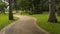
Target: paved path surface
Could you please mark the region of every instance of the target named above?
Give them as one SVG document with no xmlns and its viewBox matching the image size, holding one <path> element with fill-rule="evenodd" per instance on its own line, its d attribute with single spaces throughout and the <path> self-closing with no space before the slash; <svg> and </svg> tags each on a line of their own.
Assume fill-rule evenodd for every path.
<svg viewBox="0 0 60 34">
<path fill-rule="evenodd" d="M 14 16 L 18 16 L 20 19 L 17 21 L 9 25 L 0 31 L 0 34 L 49 34 L 49 33 L 37 27 L 35 23 L 36 23 L 36 21 L 33 17 L 23 16 L 16 15 Z"/>
</svg>

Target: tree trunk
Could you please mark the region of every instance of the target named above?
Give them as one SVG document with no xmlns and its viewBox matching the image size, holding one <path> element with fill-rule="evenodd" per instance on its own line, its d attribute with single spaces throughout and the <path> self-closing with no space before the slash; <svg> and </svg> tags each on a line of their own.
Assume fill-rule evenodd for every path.
<svg viewBox="0 0 60 34">
<path fill-rule="evenodd" d="M 50 13 L 48 21 L 51 22 L 57 22 L 56 16 L 55 13 L 56 8 L 55 4 L 55 0 L 49 0 L 49 15 Z"/>
<path fill-rule="evenodd" d="M 9 20 L 13 20 L 13 16 L 12 9 L 12 0 L 9 0 Z"/>
</svg>

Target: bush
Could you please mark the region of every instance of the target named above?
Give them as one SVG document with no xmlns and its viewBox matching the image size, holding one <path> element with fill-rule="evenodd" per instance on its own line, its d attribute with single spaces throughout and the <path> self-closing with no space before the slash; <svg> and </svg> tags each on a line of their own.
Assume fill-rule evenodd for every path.
<svg viewBox="0 0 60 34">
<path fill-rule="evenodd" d="M 5 11 L 6 3 L 4 2 L 0 2 L 0 13 L 5 13 Z"/>
</svg>

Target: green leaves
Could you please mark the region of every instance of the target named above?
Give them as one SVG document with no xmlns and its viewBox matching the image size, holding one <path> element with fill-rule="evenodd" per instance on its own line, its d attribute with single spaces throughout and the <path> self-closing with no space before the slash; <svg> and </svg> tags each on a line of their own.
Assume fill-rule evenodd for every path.
<svg viewBox="0 0 60 34">
<path fill-rule="evenodd" d="M 5 11 L 6 3 L 2 2 L 0 2 L 0 9 L 1 13 Z"/>
</svg>

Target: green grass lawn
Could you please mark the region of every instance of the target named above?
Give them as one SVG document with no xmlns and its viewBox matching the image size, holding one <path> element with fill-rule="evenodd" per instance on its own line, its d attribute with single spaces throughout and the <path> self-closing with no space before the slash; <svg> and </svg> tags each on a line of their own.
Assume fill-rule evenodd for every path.
<svg viewBox="0 0 60 34">
<path fill-rule="evenodd" d="M 44 29 L 52 34 L 60 34 L 60 22 L 56 23 L 52 23 L 48 22 L 48 15 L 49 17 L 48 13 L 43 13 L 45 14 L 41 14 L 31 15 L 37 19 L 37 25 Z M 60 21 L 60 17 L 58 15 L 57 17 L 58 21 Z"/>
<path fill-rule="evenodd" d="M 10 20 L 8 19 L 8 15 L 7 14 L 3 15 L 5 14 L 0 14 L 0 30 L 9 24 L 17 20 L 19 18 L 15 17 L 14 16 L 14 20 Z"/>
</svg>

